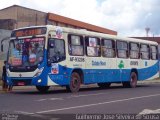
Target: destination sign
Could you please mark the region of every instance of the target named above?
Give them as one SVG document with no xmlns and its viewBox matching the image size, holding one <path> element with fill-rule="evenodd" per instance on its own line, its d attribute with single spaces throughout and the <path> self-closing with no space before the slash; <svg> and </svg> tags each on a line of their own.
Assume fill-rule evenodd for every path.
<svg viewBox="0 0 160 120">
<path fill-rule="evenodd" d="M 12 32 L 11 37 L 17 37 L 30 36 L 37 35 L 46 34 L 47 29 L 44 27 L 40 28 L 32 28 L 17 30 Z"/>
</svg>

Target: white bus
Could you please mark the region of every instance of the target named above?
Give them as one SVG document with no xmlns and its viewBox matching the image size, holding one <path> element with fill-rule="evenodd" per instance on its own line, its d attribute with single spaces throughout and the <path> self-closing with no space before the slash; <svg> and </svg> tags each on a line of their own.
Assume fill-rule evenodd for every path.
<svg viewBox="0 0 160 120">
<path fill-rule="evenodd" d="M 138 80 L 144 80 L 153 79 L 159 77 L 158 56 L 158 45 L 156 42 L 131 38 L 126 38 L 100 33 L 92 32 L 85 30 L 81 30 L 69 28 L 59 27 L 57 26 L 47 25 L 45 26 L 39 26 L 27 27 L 13 30 L 10 41 L 9 46 L 7 62 L 7 80 L 8 84 L 15 86 L 21 86 L 34 85 L 40 92 L 44 92 L 48 91 L 49 87 L 53 85 L 66 86 L 66 89 L 72 92 L 78 92 L 81 84 L 92 84 L 97 83 L 100 88 L 109 87 L 113 83 L 122 83 L 124 87 L 128 87 L 135 88 Z"/>
</svg>

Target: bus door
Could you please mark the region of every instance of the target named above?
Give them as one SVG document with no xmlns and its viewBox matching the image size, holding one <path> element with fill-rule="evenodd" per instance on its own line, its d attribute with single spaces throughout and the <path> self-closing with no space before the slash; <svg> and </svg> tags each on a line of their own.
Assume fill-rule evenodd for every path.
<svg viewBox="0 0 160 120">
<path fill-rule="evenodd" d="M 63 39 L 51 38 L 49 38 L 48 47 L 48 56 L 47 54 L 48 59 L 48 63 L 47 63 L 49 67 L 50 71 L 49 72 L 49 78 L 56 83 L 58 83 L 62 85 L 62 84 L 66 84 L 63 80 L 63 71 L 64 73 L 63 69 L 64 70 L 61 64 L 60 63 L 66 59 L 65 50 L 65 43 Z"/>
<path fill-rule="evenodd" d="M 85 83 L 96 83 L 100 81 L 103 81 L 103 76 L 101 68 L 99 65 L 100 61 L 99 58 L 93 57 L 87 57 L 86 60 L 85 64 L 86 63 L 85 67 L 86 66 L 85 76 L 86 80 L 85 78 Z"/>
</svg>

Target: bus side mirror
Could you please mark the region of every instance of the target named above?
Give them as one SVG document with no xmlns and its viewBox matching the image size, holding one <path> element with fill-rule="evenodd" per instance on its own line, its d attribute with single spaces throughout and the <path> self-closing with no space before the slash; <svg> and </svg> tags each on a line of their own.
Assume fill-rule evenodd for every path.
<svg viewBox="0 0 160 120">
<path fill-rule="evenodd" d="M 3 52 L 3 44 L 1 44 L 1 52 Z"/>
</svg>

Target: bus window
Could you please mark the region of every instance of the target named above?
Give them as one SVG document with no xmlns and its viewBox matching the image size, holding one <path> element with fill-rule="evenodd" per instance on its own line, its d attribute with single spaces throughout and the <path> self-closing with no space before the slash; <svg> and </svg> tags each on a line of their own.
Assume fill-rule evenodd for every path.
<svg viewBox="0 0 160 120">
<path fill-rule="evenodd" d="M 106 39 L 102 39 L 102 56 L 105 57 L 111 58 L 115 57 L 115 42 L 112 40 Z"/>
<path fill-rule="evenodd" d="M 50 39 L 49 40 L 48 55 L 48 64 L 51 65 L 49 64 L 59 62 L 65 60 L 65 45 L 64 40 L 58 39 L 54 39 L 52 38 Z"/>
<path fill-rule="evenodd" d="M 88 56 L 95 57 L 101 56 L 100 49 L 100 39 L 98 38 L 90 37 L 86 37 L 86 52 Z"/>
<path fill-rule="evenodd" d="M 141 44 L 140 52 L 141 54 L 141 59 L 146 59 L 146 60 L 150 59 L 149 55 L 150 57 L 149 52 L 149 45 L 143 44 Z"/>
<path fill-rule="evenodd" d="M 133 59 L 139 59 L 139 44 L 137 43 L 131 43 L 129 44 L 130 46 L 130 58 Z"/>
<path fill-rule="evenodd" d="M 128 46 L 127 42 L 121 41 L 117 41 L 117 54 L 119 58 L 127 58 L 128 57 L 128 53 L 127 55 L 128 51 Z"/>
<path fill-rule="evenodd" d="M 152 45 L 150 46 L 151 54 L 151 59 L 154 60 L 158 59 L 158 53 L 157 55 L 158 51 L 157 53 L 157 47 Z"/>
<path fill-rule="evenodd" d="M 68 45 L 69 50 L 69 54 L 71 55 L 78 56 L 83 56 L 84 54 L 84 50 L 83 37 L 82 36 L 74 35 L 68 35 L 68 41 L 69 45 L 68 43 L 69 47 Z"/>
</svg>

